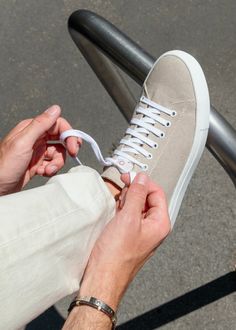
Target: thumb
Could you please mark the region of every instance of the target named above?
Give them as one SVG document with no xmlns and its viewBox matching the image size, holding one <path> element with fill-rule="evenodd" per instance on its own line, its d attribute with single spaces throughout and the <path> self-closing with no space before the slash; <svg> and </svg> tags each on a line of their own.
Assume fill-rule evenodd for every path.
<svg viewBox="0 0 236 330">
<path fill-rule="evenodd" d="M 126 197 L 123 209 L 124 211 L 129 213 L 132 214 L 140 215 L 142 212 L 145 206 L 148 193 L 149 179 L 147 175 L 143 173 L 138 173 L 129 187 L 127 193 L 126 192 Z"/>
<path fill-rule="evenodd" d="M 53 105 L 44 112 L 38 116 L 34 118 L 31 122 L 22 132 L 23 135 L 28 139 L 27 142 L 34 144 L 40 136 L 47 132 L 56 122 L 59 117 L 61 113 L 61 110 L 59 106 L 55 105 Z"/>
</svg>

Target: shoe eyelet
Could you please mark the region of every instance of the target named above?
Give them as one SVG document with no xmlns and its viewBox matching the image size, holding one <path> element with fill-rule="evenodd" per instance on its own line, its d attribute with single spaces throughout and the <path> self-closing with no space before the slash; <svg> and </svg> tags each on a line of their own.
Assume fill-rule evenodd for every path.
<svg viewBox="0 0 236 330">
<path fill-rule="evenodd" d="M 163 132 L 161 132 L 160 137 L 161 138 L 163 139 L 165 137 L 165 133 Z"/>
<path fill-rule="evenodd" d="M 177 113 L 176 111 L 172 111 L 171 116 L 174 117 L 178 114 Z"/>
<path fill-rule="evenodd" d="M 118 162 L 120 166 L 124 166 L 125 164 L 125 162 L 124 161 L 120 161 Z"/>
<path fill-rule="evenodd" d="M 150 152 L 147 157 L 147 159 L 152 159 L 153 157 L 153 156 Z"/>
<path fill-rule="evenodd" d="M 142 167 L 143 172 L 144 171 L 147 171 L 148 169 L 148 165 L 146 164 L 145 163 Z"/>
<path fill-rule="evenodd" d="M 172 126 L 171 125 L 171 122 L 169 121 L 167 121 L 165 126 L 168 127 Z"/>
<path fill-rule="evenodd" d="M 156 142 L 153 146 L 153 149 L 157 149 L 158 148 L 158 144 Z"/>
</svg>

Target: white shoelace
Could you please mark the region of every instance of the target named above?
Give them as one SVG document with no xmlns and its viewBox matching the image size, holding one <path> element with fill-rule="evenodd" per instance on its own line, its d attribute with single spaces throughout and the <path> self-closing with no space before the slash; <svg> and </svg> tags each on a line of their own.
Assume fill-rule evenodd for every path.
<svg viewBox="0 0 236 330">
<path fill-rule="evenodd" d="M 131 124 L 136 126 L 133 128 L 128 128 L 126 132 L 126 137 L 120 140 L 120 145 L 122 145 L 121 150 L 116 149 L 113 154 L 117 157 L 110 157 L 104 158 L 96 141 L 91 136 L 80 130 L 68 130 L 62 133 L 60 137 L 60 140 L 65 147 L 65 141 L 67 138 L 72 136 L 81 138 L 90 144 L 100 164 L 104 166 L 115 166 L 122 173 L 131 173 L 135 163 L 137 165 L 144 171 L 148 169 L 148 165 L 138 161 L 134 156 L 141 155 L 148 159 L 152 159 L 152 154 L 144 149 L 143 145 L 147 145 L 154 149 L 158 148 L 158 144 L 147 137 L 151 133 L 161 139 L 165 138 L 165 133 L 154 126 L 157 123 L 165 127 L 171 127 L 171 122 L 161 117 L 162 112 L 172 117 L 176 116 L 176 112 L 160 105 L 150 100 L 143 95 L 140 100 L 142 104 L 148 105 L 148 108 L 144 108 L 140 106 L 135 110 L 135 114 L 141 114 L 142 116 L 140 119 L 132 117 Z M 82 164 L 78 157 L 75 157 L 76 161 L 80 164 Z"/>
</svg>

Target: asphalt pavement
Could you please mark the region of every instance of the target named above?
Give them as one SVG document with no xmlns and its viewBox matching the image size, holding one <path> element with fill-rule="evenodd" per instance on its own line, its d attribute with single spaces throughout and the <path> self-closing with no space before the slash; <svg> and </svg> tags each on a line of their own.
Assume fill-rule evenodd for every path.
<svg viewBox="0 0 236 330">
<path fill-rule="evenodd" d="M 0 60 L 0 96 L 1 100 L 0 123 L 0 137 L 4 136 L 15 124 L 24 118 L 35 116 L 52 104 L 60 104 L 64 115 L 74 126 L 91 134 L 98 142 L 104 154 L 109 153 L 122 135 L 127 125 L 125 120 L 103 88 L 73 42 L 67 30 L 67 21 L 70 14 L 77 9 L 89 9 L 103 16 L 116 25 L 155 57 L 160 56 L 163 52 L 174 49 L 184 50 L 196 57 L 203 67 L 209 86 L 211 102 L 226 119 L 236 128 L 236 37 L 236 2 L 232 0 L 223 1 L 217 0 L 148 0 L 144 1 L 134 0 L 77 0 L 30 0 L 0 0 L 0 41 L 1 45 Z M 137 276 L 125 295 L 118 313 L 119 329 L 148 330 L 162 328 L 166 330 L 181 329 L 232 330 L 236 329 L 235 265 L 236 261 L 236 215 L 235 188 L 225 171 L 206 149 L 186 193 L 174 230 L 167 240 Z M 27 326 L 26 330 L 57 330 L 61 328 L 70 299 L 70 296 L 59 302 Z M 81 153 L 82 160 L 88 165 L 101 170 L 91 153 L 85 146 Z M 136 97 L 141 88 L 129 79 L 127 80 Z M 44 183 L 46 179 L 36 178 L 29 187 L 34 187 Z M 69 161 L 64 171 L 73 164 Z"/>
</svg>

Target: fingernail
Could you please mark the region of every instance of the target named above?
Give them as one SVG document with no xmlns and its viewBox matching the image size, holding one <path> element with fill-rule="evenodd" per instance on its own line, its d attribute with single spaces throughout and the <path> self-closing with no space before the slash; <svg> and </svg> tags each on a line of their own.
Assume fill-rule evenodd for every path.
<svg viewBox="0 0 236 330">
<path fill-rule="evenodd" d="M 55 166 L 51 166 L 50 169 L 50 174 L 55 174 L 58 170 L 59 169 Z"/>
<path fill-rule="evenodd" d="M 60 108 L 57 106 L 53 106 L 51 107 L 45 111 L 45 112 L 51 116 L 55 116 L 56 115 L 60 112 Z"/>
<path fill-rule="evenodd" d="M 79 150 L 79 145 L 76 145 L 75 152 L 75 156 L 78 154 Z"/>
<path fill-rule="evenodd" d="M 142 173 L 137 173 L 139 174 L 135 176 L 137 177 L 135 177 L 133 182 L 143 185 L 146 185 L 148 179 L 146 174 Z"/>
<path fill-rule="evenodd" d="M 119 209 L 122 209 L 124 205 L 125 199 L 124 198 L 120 200 L 119 201 Z"/>
<path fill-rule="evenodd" d="M 72 149 L 71 151 L 72 148 L 68 148 L 68 145 L 66 145 L 69 153 L 72 157 L 76 157 L 77 156 L 79 151 L 79 147 L 77 146 L 73 147 L 73 151 Z"/>
</svg>

